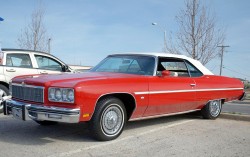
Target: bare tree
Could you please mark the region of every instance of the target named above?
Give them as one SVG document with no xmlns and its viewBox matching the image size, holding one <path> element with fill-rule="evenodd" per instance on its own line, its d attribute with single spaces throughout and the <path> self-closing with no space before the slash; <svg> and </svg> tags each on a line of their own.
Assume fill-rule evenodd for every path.
<svg viewBox="0 0 250 157">
<path fill-rule="evenodd" d="M 17 41 L 20 48 L 25 49 L 33 50 L 38 51 L 42 51 L 47 52 L 48 50 L 48 43 L 49 39 L 46 34 L 47 34 L 47 32 L 43 22 L 44 12 L 44 11 L 41 6 L 37 8 L 39 9 L 35 9 L 32 14 L 31 17 L 31 22 L 23 29 L 21 34 L 18 38 Z"/>
<path fill-rule="evenodd" d="M 173 45 L 173 43 L 169 44 L 173 46 L 167 49 L 171 52 L 181 53 L 185 53 L 194 59 L 199 60 L 202 64 L 206 64 L 220 54 L 217 46 L 223 43 L 225 36 L 224 30 L 217 29 L 216 20 L 214 15 L 212 15 L 207 7 L 201 5 L 201 2 L 198 0 L 185 0 L 185 9 L 180 11 L 179 15 L 175 17 L 179 25 L 179 29 L 177 35 L 177 45 Z"/>
</svg>

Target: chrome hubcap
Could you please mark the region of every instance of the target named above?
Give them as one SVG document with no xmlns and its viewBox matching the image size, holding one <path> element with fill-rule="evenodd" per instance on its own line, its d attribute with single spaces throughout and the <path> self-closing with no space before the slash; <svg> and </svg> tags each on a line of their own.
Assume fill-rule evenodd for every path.
<svg viewBox="0 0 250 157">
<path fill-rule="evenodd" d="M 221 104 L 219 100 L 214 100 L 216 101 L 211 101 L 210 104 L 210 112 L 213 117 L 217 117 L 219 115 L 221 108 Z"/>
<path fill-rule="evenodd" d="M 114 128 L 117 123 L 117 119 L 118 119 L 116 112 L 112 111 L 109 111 L 106 116 L 105 118 L 106 118 L 105 124 L 106 122 L 105 126 L 109 129 L 110 129 Z"/>
<path fill-rule="evenodd" d="M 118 134 L 122 128 L 124 123 L 124 114 L 122 110 L 119 106 L 115 104 L 111 104 L 110 107 L 107 108 L 102 115 L 101 125 L 104 132 L 106 134 L 109 136 L 114 136 Z"/>
</svg>

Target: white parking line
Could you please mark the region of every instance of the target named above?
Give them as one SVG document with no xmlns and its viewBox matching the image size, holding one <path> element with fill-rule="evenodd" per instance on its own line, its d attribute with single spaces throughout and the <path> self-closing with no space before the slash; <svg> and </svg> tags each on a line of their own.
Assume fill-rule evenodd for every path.
<svg viewBox="0 0 250 157">
<path fill-rule="evenodd" d="M 93 149 L 106 146 L 109 145 L 117 143 L 120 143 L 122 141 L 131 139 L 135 137 L 142 136 L 165 129 L 177 126 L 188 123 L 193 121 L 195 120 L 186 120 L 172 124 L 159 127 L 154 129 L 148 130 L 139 134 L 127 136 L 123 138 L 119 138 L 112 141 L 110 141 L 98 144 L 83 148 L 70 151 L 56 154 L 47 157 L 59 157 L 72 156 L 74 154 L 80 153 L 86 150 Z"/>
</svg>

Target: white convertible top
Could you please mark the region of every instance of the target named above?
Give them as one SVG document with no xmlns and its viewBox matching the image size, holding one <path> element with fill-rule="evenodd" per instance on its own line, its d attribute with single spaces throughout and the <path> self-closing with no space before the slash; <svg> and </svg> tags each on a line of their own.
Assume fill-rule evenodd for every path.
<svg viewBox="0 0 250 157">
<path fill-rule="evenodd" d="M 137 55 L 135 54 L 142 55 L 148 55 L 158 57 L 166 57 L 175 58 L 184 59 L 190 62 L 191 63 L 205 75 L 214 75 L 213 73 L 204 66 L 197 60 L 191 58 L 184 55 L 173 54 L 167 53 L 151 52 L 135 53 L 137 52 L 131 52 L 127 53 L 124 54 L 129 54 Z M 121 53 L 123 54 L 125 53 Z"/>
</svg>

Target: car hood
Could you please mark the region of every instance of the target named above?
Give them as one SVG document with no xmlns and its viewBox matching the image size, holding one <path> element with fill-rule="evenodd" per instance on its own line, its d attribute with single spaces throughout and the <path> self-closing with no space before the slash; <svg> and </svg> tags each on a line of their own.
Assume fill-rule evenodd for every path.
<svg viewBox="0 0 250 157">
<path fill-rule="evenodd" d="M 77 83 L 89 81 L 100 80 L 106 79 L 125 78 L 132 78 L 143 77 L 145 76 L 128 74 L 118 73 L 96 72 L 86 72 L 84 73 L 73 73 L 75 74 L 69 73 L 58 74 L 40 75 L 26 75 L 15 77 L 12 82 L 15 83 L 21 84 L 25 84 L 37 86 L 57 86 L 74 87 Z"/>
</svg>

